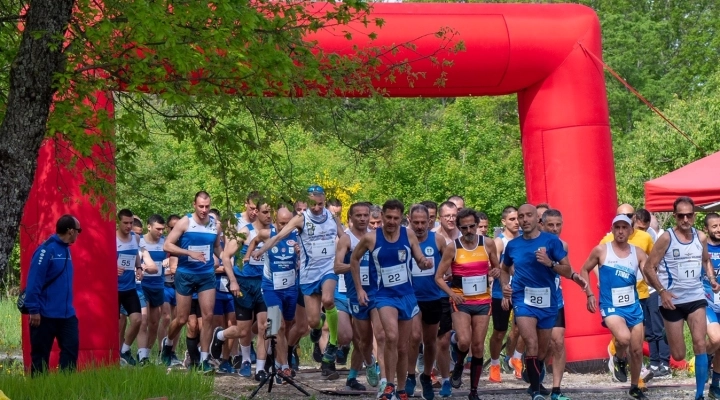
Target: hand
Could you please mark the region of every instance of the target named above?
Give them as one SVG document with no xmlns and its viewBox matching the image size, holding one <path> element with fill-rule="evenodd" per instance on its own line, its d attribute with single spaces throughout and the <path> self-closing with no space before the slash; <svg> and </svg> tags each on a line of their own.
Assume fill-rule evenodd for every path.
<svg viewBox="0 0 720 400">
<path fill-rule="evenodd" d="M 503 310 L 508 311 L 509 311 L 512 304 L 512 300 L 509 298 L 503 298 L 501 304 Z"/>
<path fill-rule="evenodd" d="M 461 295 L 457 293 L 453 293 L 450 297 L 451 301 L 456 305 L 459 305 L 464 303 L 465 301 L 464 297 Z"/>
<path fill-rule="evenodd" d="M 592 313 L 595 313 L 596 311 L 596 299 L 594 295 L 590 295 L 587 299 L 587 310 Z"/>
<path fill-rule="evenodd" d="M 241 297 L 243 296 L 241 292 L 240 291 L 237 281 L 231 281 L 229 285 L 229 289 L 233 296 L 236 297 Z"/>
<path fill-rule="evenodd" d="M 433 267 L 433 262 L 427 258 L 423 258 L 420 268 L 421 270 L 425 270 L 430 269 Z"/>
<path fill-rule="evenodd" d="M 366 292 L 362 289 L 361 289 L 357 291 L 357 295 L 358 301 L 360 306 L 367 306 L 369 303 L 369 299 Z"/>
<path fill-rule="evenodd" d="M 541 248 L 537 250 L 536 250 L 535 254 L 536 256 L 536 260 L 540 263 L 548 267 L 552 267 L 552 261 L 548 256 L 546 252 L 545 248 Z"/>
<path fill-rule="evenodd" d="M 162 267 L 167 268 L 169 268 L 170 264 L 170 260 L 171 259 L 167 258 L 162 261 Z"/>
<path fill-rule="evenodd" d="M 714 293 L 716 293 L 720 292 L 720 283 L 719 285 L 717 281 L 711 281 L 711 286 Z"/>
<path fill-rule="evenodd" d="M 122 276 L 124 272 L 124 269 L 119 267 L 118 266 L 117 271 L 118 276 Z"/>
<path fill-rule="evenodd" d="M 202 252 L 188 251 L 188 257 L 189 257 L 202 263 L 206 263 L 206 261 L 204 253 Z"/>
<path fill-rule="evenodd" d="M 253 250 L 252 256 L 251 254 L 252 258 L 253 258 L 258 261 L 261 260 L 263 252 L 261 251 L 263 250 L 255 250 L 254 252 Z"/>
<path fill-rule="evenodd" d="M 672 299 L 677 299 L 678 297 L 668 290 L 666 290 L 661 293 L 660 292 L 661 306 L 664 308 L 668 310 L 673 310 L 676 308 L 675 307 L 672 302 Z"/>
<path fill-rule="evenodd" d="M 37 327 L 39 326 L 41 321 L 41 318 L 40 314 L 30 314 L 29 317 L 29 323 L 31 327 Z"/>
<path fill-rule="evenodd" d="M 143 278 L 144 274 L 144 270 L 140 269 L 136 269 L 135 271 L 136 281 L 141 281 Z"/>
<path fill-rule="evenodd" d="M 504 287 L 503 288 L 503 297 L 506 298 L 511 298 L 512 296 L 512 288 L 510 284 L 509 284 Z"/>
<path fill-rule="evenodd" d="M 497 279 L 500 277 L 501 273 L 500 268 L 491 268 L 488 274 L 491 277 Z"/>
<path fill-rule="evenodd" d="M 580 286 L 582 290 L 585 290 L 587 288 L 588 284 L 579 274 L 575 273 L 573 275 L 573 281 Z"/>
</svg>

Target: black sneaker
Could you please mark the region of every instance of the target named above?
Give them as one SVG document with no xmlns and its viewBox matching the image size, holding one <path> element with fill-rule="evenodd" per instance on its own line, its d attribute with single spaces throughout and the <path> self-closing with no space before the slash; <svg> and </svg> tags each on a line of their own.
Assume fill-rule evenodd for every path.
<svg viewBox="0 0 720 400">
<path fill-rule="evenodd" d="M 468 396 L 468 400 L 480 400 L 480 398 L 476 390 L 471 390 Z"/>
<path fill-rule="evenodd" d="M 326 348 L 322 358 L 323 361 L 331 362 L 335 362 L 337 357 L 338 350 L 337 346 L 330 343 L 326 344 Z"/>
<path fill-rule="evenodd" d="M 541 383 L 537 392 L 544 396 L 547 396 L 551 394 L 551 390 L 549 390 Z M 533 392 L 531 391 L 531 387 L 528 387 L 526 391 L 527 394 L 531 394 L 532 396 Z"/>
<path fill-rule="evenodd" d="M 242 362 L 242 357 L 241 355 L 237 355 L 233 357 L 232 358 L 232 365 L 235 370 L 239 370 L 241 368 Z"/>
<path fill-rule="evenodd" d="M 648 399 L 648 397 L 646 396 L 642 390 L 641 390 L 636 386 L 634 386 L 630 388 L 629 393 L 628 393 L 630 397 L 637 399 Z"/>
<path fill-rule="evenodd" d="M 321 353 L 319 342 L 318 344 L 317 342 L 313 344 L 313 360 L 316 362 L 322 362 L 323 356 L 322 351 Z"/>
<path fill-rule="evenodd" d="M 137 363 L 133 356 L 132 355 L 130 350 L 120 354 L 121 363 L 126 363 L 126 364 L 131 366 L 135 366 Z"/>
<path fill-rule="evenodd" d="M 355 378 L 351 378 L 353 379 L 347 379 L 345 386 L 345 390 L 350 391 L 365 391 L 366 387 L 359 383 L 357 379 Z"/>
<path fill-rule="evenodd" d="M 218 333 L 224 329 L 218 326 L 213 330 L 210 343 L 210 355 L 216 360 L 220 360 L 222 357 L 222 349 L 225 342 L 224 340 L 220 340 L 217 336 Z"/>
<path fill-rule="evenodd" d="M 456 389 L 461 387 L 462 383 L 462 377 L 464 366 L 462 363 L 456 363 L 451 374 L 450 381 L 452 387 Z"/>
<path fill-rule="evenodd" d="M 312 329 L 310 333 L 310 338 L 311 342 L 316 343 L 318 343 L 322 335 L 322 325 L 324 325 L 326 318 L 325 313 L 321 313 L 320 317 L 321 317 L 322 324 L 321 322 L 321 328 L 319 329 Z"/>
<path fill-rule="evenodd" d="M 141 367 L 145 367 L 149 365 L 150 365 L 150 360 L 148 357 L 144 357 L 139 359 L 139 364 Z"/>
<path fill-rule="evenodd" d="M 321 376 L 326 380 L 337 380 L 339 377 L 339 375 L 335 368 L 335 362 L 330 362 L 322 361 L 321 366 Z"/>
<path fill-rule="evenodd" d="M 255 380 L 258 382 L 261 382 L 267 379 L 267 374 L 264 369 L 260 369 L 262 370 L 256 372 L 255 376 Z"/>
<path fill-rule="evenodd" d="M 341 346 L 341 347 L 337 349 L 336 356 L 336 363 L 339 365 L 346 365 L 348 356 L 350 350 L 350 346 Z"/>
<path fill-rule="evenodd" d="M 613 375 L 616 380 L 620 382 L 627 382 L 627 359 L 620 359 L 614 356 L 614 368 Z"/>
</svg>

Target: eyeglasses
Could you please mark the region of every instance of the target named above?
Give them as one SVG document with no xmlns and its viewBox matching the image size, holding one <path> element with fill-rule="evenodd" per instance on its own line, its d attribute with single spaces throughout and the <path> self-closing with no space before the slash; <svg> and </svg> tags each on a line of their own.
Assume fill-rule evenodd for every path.
<svg viewBox="0 0 720 400">
<path fill-rule="evenodd" d="M 82 231 L 82 228 L 72 228 L 76 230 L 79 235 Z"/>
<path fill-rule="evenodd" d="M 690 219 L 694 217 L 695 213 L 675 213 L 676 219 L 682 220 L 686 219 Z"/>
<path fill-rule="evenodd" d="M 450 215 L 442 215 L 441 217 L 448 220 L 452 220 L 457 218 L 457 215 L 452 214 Z"/>
<path fill-rule="evenodd" d="M 308 188 L 308 194 L 325 194 L 324 188 L 318 185 L 313 185 Z"/>
<path fill-rule="evenodd" d="M 458 227 L 459 229 L 464 230 L 475 229 L 477 226 L 477 224 L 470 224 L 472 225 L 460 226 Z"/>
</svg>

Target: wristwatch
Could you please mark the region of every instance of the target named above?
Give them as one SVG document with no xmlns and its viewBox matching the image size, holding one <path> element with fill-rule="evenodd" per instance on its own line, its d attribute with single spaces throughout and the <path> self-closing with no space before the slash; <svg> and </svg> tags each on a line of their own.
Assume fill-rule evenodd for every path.
<svg viewBox="0 0 720 400">
<path fill-rule="evenodd" d="M 558 262 L 554 261 L 551 261 L 551 265 L 550 268 L 553 269 L 558 265 Z"/>
<path fill-rule="evenodd" d="M 660 294 L 664 292 L 665 290 L 666 292 L 666 288 L 663 287 L 658 290 L 658 294 Z"/>
</svg>

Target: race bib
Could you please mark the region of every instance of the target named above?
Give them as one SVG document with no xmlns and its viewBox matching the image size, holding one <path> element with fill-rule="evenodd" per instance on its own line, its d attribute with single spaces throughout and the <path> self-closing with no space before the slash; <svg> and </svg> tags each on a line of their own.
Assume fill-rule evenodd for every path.
<svg viewBox="0 0 720 400">
<path fill-rule="evenodd" d="M 227 277 L 228 276 L 221 276 L 220 280 L 220 284 L 218 289 L 221 293 L 222 292 L 228 293 L 229 291 L 228 287 L 229 281 Z"/>
<path fill-rule="evenodd" d="M 361 285 L 364 286 L 369 286 L 370 284 L 369 267 L 367 266 L 361 266 L 360 269 L 360 277 Z"/>
<path fill-rule="evenodd" d="M 384 287 L 391 287 L 399 285 L 408 282 L 407 268 L 405 264 L 401 264 L 391 267 L 385 268 L 381 268 L 382 280 Z"/>
<path fill-rule="evenodd" d="M 345 278 L 344 274 L 338 274 L 338 284 L 337 282 L 338 292 L 341 293 L 346 293 L 347 291 L 347 287 L 345 282 Z"/>
<path fill-rule="evenodd" d="M 462 277 L 462 286 L 463 294 L 468 296 L 475 295 L 483 294 L 487 292 L 487 275 L 480 276 Z"/>
<path fill-rule="evenodd" d="M 713 303 L 716 305 L 720 305 L 720 293 L 713 293 Z"/>
<path fill-rule="evenodd" d="M 280 290 L 289 288 L 295 285 L 296 275 L 295 270 L 287 270 L 289 271 L 277 272 L 273 272 L 273 288 L 276 290 Z"/>
<path fill-rule="evenodd" d="M 627 286 L 620 288 L 611 288 L 612 302 L 614 307 L 620 307 L 634 304 L 636 300 L 635 297 L 635 286 Z"/>
<path fill-rule="evenodd" d="M 205 245 L 203 246 L 188 246 L 188 250 L 190 251 L 197 252 L 201 252 L 204 254 L 205 262 L 209 262 L 210 260 L 210 245 Z M 194 262 L 202 262 L 199 260 L 197 260 L 191 257 L 188 257 L 188 260 L 190 260 Z"/>
<path fill-rule="evenodd" d="M 119 254 L 118 257 L 117 262 L 117 266 L 125 270 L 135 270 L 136 264 L 136 255 L 124 254 Z"/>
<path fill-rule="evenodd" d="M 678 269 L 678 280 L 691 280 L 698 279 L 701 274 L 701 269 L 700 262 L 696 261 L 688 261 L 679 264 Z"/>
<path fill-rule="evenodd" d="M 551 306 L 551 289 L 548 287 L 541 288 L 537 288 L 525 287 L 524 292 L 524 303 L 532 307 L 541 308 L 547 308 Z"/>
<path fill-rule="evenodd" d="M 327 240 L 323 240 L 317 241 L 312 242 L 312 253 L 313 257 L 321 259 L 333 257 L 335 254 L 335 242 L 332 238 Z"/>
<path fill-rule="evenodd" d="M 432 264 L 432 267 L 424 270 L 420 269 L 417 263 L 413 257 L 412 262 L 412 271 L 411 269 L 412 276 L 434 276 L 435 274 L 435 269 L 434 258 L 432 257 L 428 257 Z"/>
</svg>

